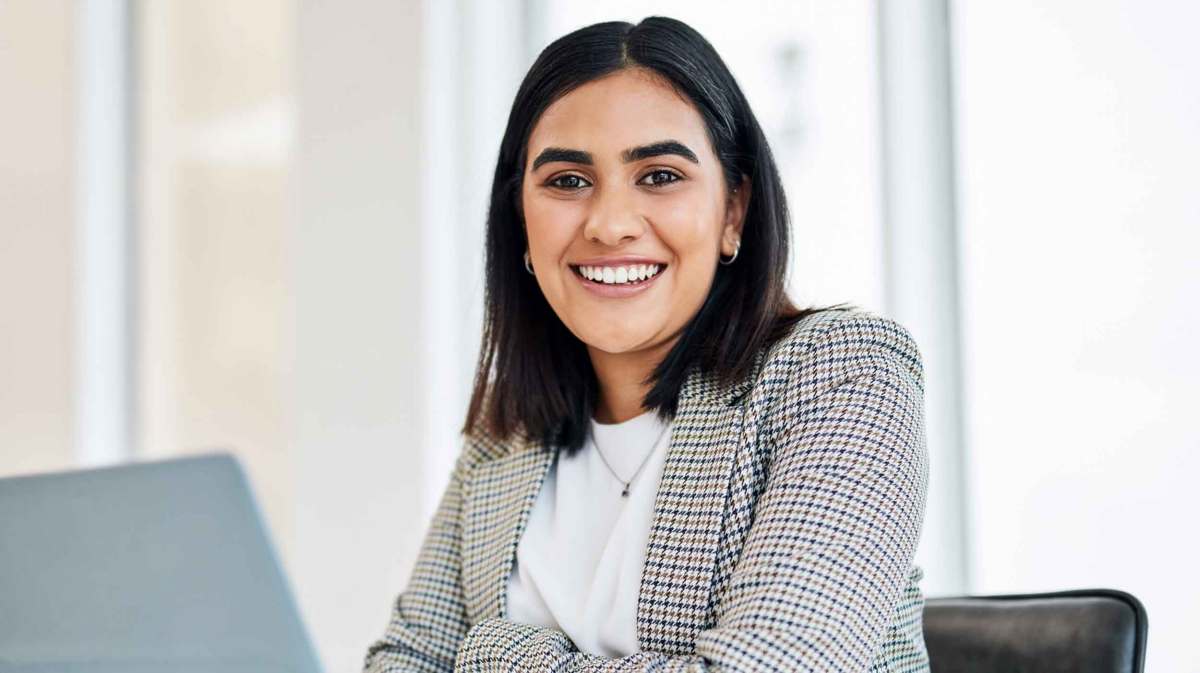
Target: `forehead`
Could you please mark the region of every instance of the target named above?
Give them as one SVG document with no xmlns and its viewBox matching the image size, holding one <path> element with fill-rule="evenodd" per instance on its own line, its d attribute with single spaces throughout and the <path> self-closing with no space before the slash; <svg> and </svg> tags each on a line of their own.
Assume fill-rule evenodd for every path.
<svg viewBox="0 0 1200 673">
<path fill-rule="evenodd" d="M 623 149 L 671 138 L 678 140 L 689 146 L 705 164 L 705 156 L 712 157 L 703 120 L 693 105 L 660 77 L 637 68 L 629 68 L 587 83 L 564 95 L 549 106 L 535 125 L 528 142 L 528 162 L 543 148 L 551 146 L 585 150 L 593 153 L 601 161 L 617 157 Z"/>
</svg>

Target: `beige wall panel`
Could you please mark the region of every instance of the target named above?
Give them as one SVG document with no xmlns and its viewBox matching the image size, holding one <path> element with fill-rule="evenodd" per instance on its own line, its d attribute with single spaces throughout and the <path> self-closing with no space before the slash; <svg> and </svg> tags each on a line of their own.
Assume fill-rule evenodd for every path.
<svg viewBox="0 0 1200 673">
<path fill-rule="evenodd" d="M 0 203 L 0 475 L 69 468 L 73 460 L 74 350 L 74 196 L 75 128 L 74 5 L 68 0 L 0 2 Z"/>
</svg>

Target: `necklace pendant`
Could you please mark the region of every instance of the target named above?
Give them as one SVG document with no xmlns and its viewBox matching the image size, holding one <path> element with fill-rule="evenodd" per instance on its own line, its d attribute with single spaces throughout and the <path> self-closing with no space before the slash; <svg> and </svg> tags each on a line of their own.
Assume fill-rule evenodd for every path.
<svg viewBox="0 0 1200 673">
<path fill-rule="evenodd" d="M 626 484 L 622 493 L 620 494 L 624 497 L 627 497 L 629 494 L 629 484 Z"/>
</svg>

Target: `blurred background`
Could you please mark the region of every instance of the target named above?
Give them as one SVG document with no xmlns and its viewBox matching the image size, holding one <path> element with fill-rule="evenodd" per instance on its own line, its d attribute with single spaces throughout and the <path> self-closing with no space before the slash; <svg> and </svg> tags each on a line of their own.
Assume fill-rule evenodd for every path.
<svg viewBox="0 0 1200 673">
<path fill-rule="evenodd" d="M 805 305 L 846 301 L 900 320 L 917 336 L 925 359 L 931 482 L 919 559 L 927 596 L 1111 587 L 1138 595 L 1150 612 L 1149 671 L 1200 671 L 1192 639 L 1200 618 L 1198 517 L 1200 318 L 1200 5 L 1162 0 L 953 0 L 714 2 L 186 0 L 0 0 L 0 476 L 228 450 L 238 454 L 248 471 L 323 661 L 330 670 L 359 670 L 367 644 L 382 633 L 455 459 L 479 338 L 484 205 L 503 127 L 518 82 L 542 46 L 589 22 L 664 14 L 689 22 L 709 39 L 730 65 L 763 123 L 787 184 L 796 242 L 789 287 Z"/>
</svg>

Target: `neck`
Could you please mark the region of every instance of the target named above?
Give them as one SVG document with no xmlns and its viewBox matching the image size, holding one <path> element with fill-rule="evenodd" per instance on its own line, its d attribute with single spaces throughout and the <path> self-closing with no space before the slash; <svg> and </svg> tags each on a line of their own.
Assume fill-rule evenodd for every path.
<svg viewBox="0 0 1200 673">
<path fill-rule="evenodd" d="M 588 352 L 600 387 L 600 395 L 594 418 L 599 422 L 609 424 L 623 422 L 644 413 L 642 402 L 652 387 L 644 382 L 678 340 L 677 336 L 667 342 L 645 350 L 622 353 L 608 353 L 588 346 Z"/>
</svg>

